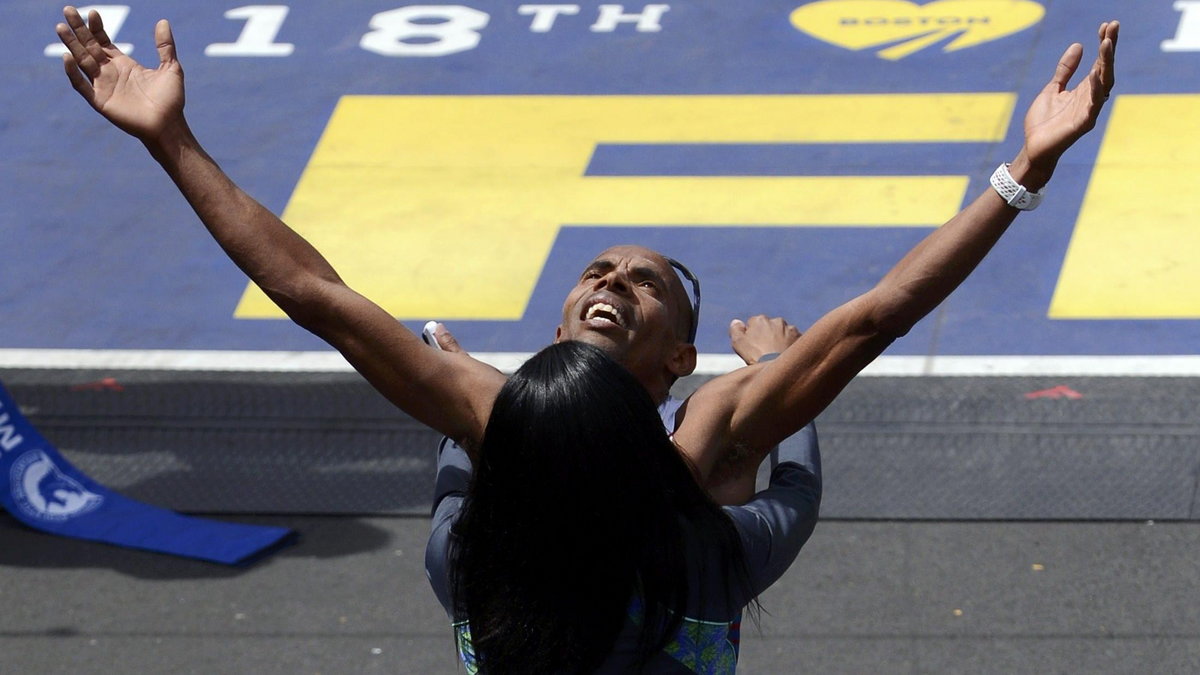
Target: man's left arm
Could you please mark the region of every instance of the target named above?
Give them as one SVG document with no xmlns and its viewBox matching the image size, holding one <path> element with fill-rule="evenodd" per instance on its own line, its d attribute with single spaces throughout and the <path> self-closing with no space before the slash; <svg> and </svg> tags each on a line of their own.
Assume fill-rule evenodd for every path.
<svg viewBox="0 0 1200 675">
<path fill-rule="evenodd" d="M 721 458 L 705 484 L 706 490 L 717 503 L 723 505 L 741 505 L 749 501 L 756 493 L 756 481 L 760 465 L 768 454 L 774 456 L 783 446 L 787 446 L 788 456 L 805 457 L 809 460 L 805 468 L 816 476 L 819 485 L 820 467 L 815 426 L 810 422 L 807 427 L 764 453 L 730 453 Z M 796 327 L 780 317 L 769 317 L 765 315 L 755 315 L 746 320 L 734 319 L 728 328 L 732 350 L 749 366 L 773 360 L 799 339 L 801 333 Z"/>
<path fill-rule="evenodd" d="M 721 456 L 731 451 L 763 452 L 814 419 L 858 373 L 949 295 L 981 261 L 1020 212 L 990 187 L 961 212 L 921 241 L 871 290 L 823 316 L 774 362 L 747 367 L 713 380 L 693 394 L 684 423 L 676 433 L 676 441 L 692 450 L 696 467 L 707 480 Z M 1064 151 L 1093 127 L 1114 83 L 1113 68 L 1119 24 L 1111 22 L 1099 26 L 1099 54 L 1087 76 L 1072 90 L 1066 86 L 1082 60 L 1082 46 L 1074 43 L 1064 52 L 1050 80 L 1035 100 L 1024 118 L 1025 143 L 1009 168 L 1012 177 L 1029 191 L 1038 191 L 1047 183 Z"/>
</svg>

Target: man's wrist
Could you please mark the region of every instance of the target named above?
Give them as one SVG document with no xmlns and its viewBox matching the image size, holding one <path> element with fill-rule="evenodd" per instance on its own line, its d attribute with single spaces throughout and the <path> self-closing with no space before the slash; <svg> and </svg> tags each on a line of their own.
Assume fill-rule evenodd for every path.
<svg viewBox="0 0 1200 675">
<path fill-rule="evenodd" d="M 989 179 L 990 184 L 1009 206 L 1024 211 L 1030 211 L 1036 209 L 1042 201 L 1044 196 L 1042 192 L 1031 191 L 1016 181 L 1009 172 L 1009 164 L 1003 163 L 998 166 Z"/>
<path fill-rule="evenodd" d="M 1038 192 L 1048 183 L 1055 169 L 1056 162 L 1032 162 L 1023 149 L 1008 167 L 1010 174 L 1015 181 L 1031 192 Z"/>
<path fill-rule="evenodd" d="M 197 142 L 185 120 L 181 117 L 176 121 L 167 124 L 156 134 L 140 139 L 154 159 L 165 166 L 174 165 L 184 150 L 189 147 L 197 147 Z"/>
</svg>

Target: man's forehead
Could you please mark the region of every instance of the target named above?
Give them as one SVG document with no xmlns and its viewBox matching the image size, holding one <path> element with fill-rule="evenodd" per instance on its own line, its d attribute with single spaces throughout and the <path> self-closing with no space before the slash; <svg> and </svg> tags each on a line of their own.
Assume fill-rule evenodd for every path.
<svg viewBox="0 0 1200 675">
<path fill-rule="evenodd" d="M 668 276 L 674 276 L 671 265 L 663 255 L 651 249 L 633 245 L 619 245 L 607 249 L 599 254 L 589 263 L 589 267 L 599 264 L 616 264 L 626 260 L 638 263 L 651 263 L 653 267 Z"/>
<path fill-rule="evenodd" d="M 602 252 L 588 265 L 587 269 L 598 267 L 614 267 L 627 260 L 632 266 L 653 269 L 667 284 L 678 305 L 677 310 L 690 313 L 691 306 L 685 286 L 668 258 L 654 250 L 639 245 L 618 245 L 609 248 Z"/>
</svg>

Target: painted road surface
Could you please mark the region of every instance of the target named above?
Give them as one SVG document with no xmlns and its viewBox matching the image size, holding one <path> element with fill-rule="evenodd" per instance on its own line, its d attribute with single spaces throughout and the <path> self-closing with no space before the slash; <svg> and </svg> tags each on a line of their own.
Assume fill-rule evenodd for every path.
<svg viewBox="0 0 1200 675">
<path fill-rule="evenodd" d="M 1200 189 L 1200 0 L 1153 0 L 1132 5 L 1114 0 L 879 0 L 546 4 L 475 0 L 417 5 L 373 0 L 255 5 L 161 1 L 99 6 L 111 35 L 144 64 L 154 64 L 153 23 L 171 19 L 188 85 L 187 112 L 195 133 L 235 180 L 325 252 L 347 281 L 414 328 L 440 318 L 474 351 L 531 352 L 550 340 L 566 291 L 592 256 L 612 243 L 639 242 L 687 262 L 703 280 L 705 302 L 698 341 L 701 352 L 726 353 L 728 320 L 756 313 L 779 314 L 802 326 L 868 288 L 911 246 L 985 188 L 991 171 L 1020 148 L 1022 115 L 1070 42 L 1083 42 L 1087 64 L 1094 57 L 1096 25 L 1115 16 L 1123 21 L 1116 90 L 1096 129 L 1066 154 L 1039 210 L 1023 216 L 978 271 L 941 309 L 888 350 L 889 356 L 1192 355 L 1200 343 Z M 286 321 L 223 255 L 143 148 L 96 116 L 66 83 L 53 30 L 60 4 L 20 0 L 6 2 L 7 55 L 0 69 L 7 100 L 0 112 L 1 189 L 0 350 L 321 350 L 325 345 Z"/>
</svg>

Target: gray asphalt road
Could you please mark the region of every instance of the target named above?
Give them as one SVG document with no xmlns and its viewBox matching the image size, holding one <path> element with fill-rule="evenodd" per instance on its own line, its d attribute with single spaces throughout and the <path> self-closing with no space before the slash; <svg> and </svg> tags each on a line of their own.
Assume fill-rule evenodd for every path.
<svg viewBox="0 0 1200 675">
<path fill-rule="evenodd" d="M 1200 617 L 1196 590 L 1200 572 L 1200 524 L 1128 522 L 898 522 L 836 521 L 823 523 L 791 571 L 764 596 L 760 633 L 748 625 L 744 633 L 741 673 L 1200 673 Z M 428 521 L 422 518 L 246 517 L 242 521 L 289 525 L 304 533 L 301 543 L 251 568 L 240 570 L 46 536 L 24 529 L 5 515 L 0 520 L 0 672 L 26 675 L 68 673 L 455 673 L 457 669 L 447 624 L 425 581 L 421 561 Z"/>
</svg>

